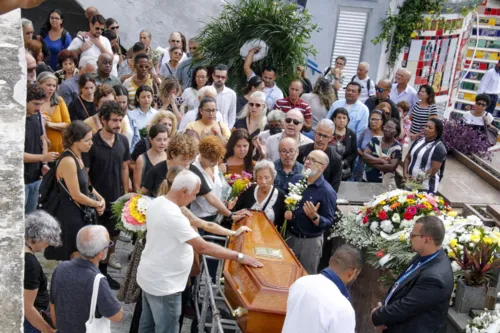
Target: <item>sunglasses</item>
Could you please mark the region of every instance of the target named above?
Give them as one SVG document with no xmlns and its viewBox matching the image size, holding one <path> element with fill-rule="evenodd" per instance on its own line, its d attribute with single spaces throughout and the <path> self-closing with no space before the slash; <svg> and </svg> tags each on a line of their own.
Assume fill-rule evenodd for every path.
<svg viewBox="0 0 500 333">
<path fill-rule="evenodd" d="M 301 121 L 295 119 L 287 118 L 286 117 L 285 121 L 288 125 L 289 124 L 293 122 L 293 124 L 297 126 L 298 125 L 302 123 Z"/>
<path fill-rule="evenodd" d="M 264 104 L 256 103 L 249 103 L 247 104 L 251 107 L 255 107 L 259 108 Z"/>
<path fill-rule="evenodd" d="M 214 73 L 214 76 L 215 78 L 223 80 L 227 78 L 227 76 L 219 75 L 215 75 Z"/>
<path fill-rule="evenodd" d="M 115 27 L 110 27 L 110 30 L 117 30 L 121 27 L 117 26 L 113 26 Z"/>
<path fill-rule="evenodd" d="M 99 27 L 95 27 L 93 28 L 97 31 L 103 31 L 106 29 Z"/>
<path fill-rule="evenodd" d="M 377 92 L 381 93 L 389 89 L 384 89 L 380 87 L 377 87 L 375 88 Z"/>
<path fill-rule="evenodd" d="M 476 102 L 475 104 L 479 106 L 487 107 L 486 106 L 488 105 L 486 103 L 480 102 Z"/>
</svg>

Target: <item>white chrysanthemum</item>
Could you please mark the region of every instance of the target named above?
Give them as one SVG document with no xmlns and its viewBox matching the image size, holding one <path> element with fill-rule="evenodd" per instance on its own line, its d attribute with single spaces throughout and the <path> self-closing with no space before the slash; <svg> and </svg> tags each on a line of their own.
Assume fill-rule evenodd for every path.
<svg viewBox="0 0 500 333">
<path fill-rule="evenodd" d="M 370 229 L 373 233 L 377 233 L 379 230 L 379 223 L 377 222 L 372 222 L 370 225 Z"/>
<path fill-rule="evenodd" d="M 457 262 L 455 261 L 454 260 L 451 264 L 452 269 L 454 273 L 461 270 L 461 268 Z"/>
<path fill-rule="evenodd" d="M 405 219 L 401 222 L 400 227 L 403 228 L 408 228 L 413 227 L 414 223 L 414 221 L 412 220 L 407 220 Z"/>
<path fill-rule="evenodd" d="M 461 243 L 465 243 L 470 241 L 470 235 L 468 234 L 464 234 L 466 233 L 462 234 L 459 238 L 459 242 Z"/>
<path fill-rule="evenodd" d="M 380 227 L 384 232 L 388 234 L 392 233 L 392 232 L 394 228 L 391 221 L 387 220 L 385 220 L 380 223 Z"/>
<path fill-rule="evenodd" d="M 393 214 L 392 218 L 392 222 L 396 223 L 400 223 L 401 222 L 401 218 L 399 214 Z"/>
</svg>

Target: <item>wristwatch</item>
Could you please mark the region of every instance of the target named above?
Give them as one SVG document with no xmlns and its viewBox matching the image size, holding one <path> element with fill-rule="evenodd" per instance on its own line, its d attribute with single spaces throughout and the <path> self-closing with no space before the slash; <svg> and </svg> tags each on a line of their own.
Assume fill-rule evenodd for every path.
<svg viewBox="0 0 500 333">
<path fill-rule="evenodd" d="M 319 215 L 317 215 L 313 217 L 312 221 L 314 221 L 318 219 L 319 219 Z"/>
<path fill-rule="evenodd" d="M 244 258 L 244 254 L 242 253 L 238 253 L 237 260 L 237 262 L 241 262 Z"/>
</svg>

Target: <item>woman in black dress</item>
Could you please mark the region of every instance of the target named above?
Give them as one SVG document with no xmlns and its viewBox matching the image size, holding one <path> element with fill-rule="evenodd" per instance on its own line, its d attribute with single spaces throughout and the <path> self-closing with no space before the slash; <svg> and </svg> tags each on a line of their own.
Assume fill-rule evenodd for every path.
<svg viewBox="0 0 500 333">
<path fill-rule="evenodd" d="M 44 316 L 48 314 L 49 302 L 48 282 L 41 265 L 34 253 L 41 252 L 49 245 L 57 246 L 61 244 L 60 236 L 61 230 L 58 222 L 49 214 L 42 210 L 38 210 L 26 215 L 25 223 L 25 250 L 24 291 L 24 312 L 25 316 L 24 325 L 24 333 L 53 333 L 56 331 L 45 321 Z"/>
<path fill-rule="evenodd" d="M 329 144 L 342 158 L 342 180 L 346 180 L 351 177 L 353 168 L 354 161 L 358 154 L 357 149 L 357 139 L 356 134 L 350 129 L 347 126 L 350 120 L 348 110 L 339 106 L 334 112 L 331 120 L 335 123 L 335 128 L 333 137 Z"/>
<path fill-rule="evenodd" d="M 105 210 L 105 202 L 102 196 L 94 189 L 89 188 L 89 179 L 83 163 L 81 155 L 88 152 L 92 145 L 92 132 L 90 127 L 81 121 L 76 121 L 71 123 L 63 133 L 63 142 L 64 150 L 56 167 L 56 176 L 58 181 L 56 187 L 60 197 L 60 202 L 57 210 L 54 216 L 60 223 L 62 232 L 61 237 L 63 245 L 60 247 L 49 246 L 45 251 L 45 258 L 55 260 L 69 260 L 79 256 L 76 244 L 76 236 L 79 230 L 86 225 L 82 211 L 85 207 L 90 207 L 95 209 L 100 216 Z M 90 197 L 91 192 L 97 200 Z"/>
<path fill-rule="evenodd" d="M 80 120 L 84 120 L 95 115 L 97 112 L 97 108 L 94 102 L 94 95 L 96 88 L 96 84 L 95 80 L 89 72 L 80 76 L 79 81 L 79 90 L 80 92 L 78 97 L 73 99 L 72 103 L 68 107 L 69 112 L 71 121 Z"/>
</svg>

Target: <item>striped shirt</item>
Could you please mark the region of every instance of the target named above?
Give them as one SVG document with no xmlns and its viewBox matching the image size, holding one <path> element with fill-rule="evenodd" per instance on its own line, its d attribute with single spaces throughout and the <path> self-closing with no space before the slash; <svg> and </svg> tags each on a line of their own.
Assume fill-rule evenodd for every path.
<svg viewBox="0 0 500 333">
<path fill-rule="evenodd" d="M 433 161 L 442 163 L 442 166 L 438 172 L 430 178 L 425 180 L 423 184 L 428 192 L 435 193 L 438 191 L 439 182 L 441 178 L 444 164 L 447 155 L 447 151 L 442 141 L 438 140 L 428 141 L 424 138 L 421 138 L 413 143 L 409 151 L 410 157 L 410 163 L 408 171 L 411 176 L 417 177 L 431 169 L 431 165 Z"/>
<path fill-rule="evenodd" d="M 411 133 L 416 134 L 421 132 L 424 127 L 431 116 L 437 116 L 438 114 L 437 108 L 435 104 L 425 107 L 420 107 L 420 103 L 418 101 L 413 108 L 411 115 L 413 118 L 412 120 Z"/>
<path fill-rule="evenodd" d="M 310 105 L 299 98 L 295 104 L 292 104 L 292 103 L 289 98 L 284 98 L 277 100 L 275 105 L 274 108 L 275 109 L 281 110 L 282 112 L 286 113 L 290 110 L 295 108 L 300 110 L 301 111 L 303 115 L 305 120 L 312 119 L 312 113 Z"/>
</svg>

